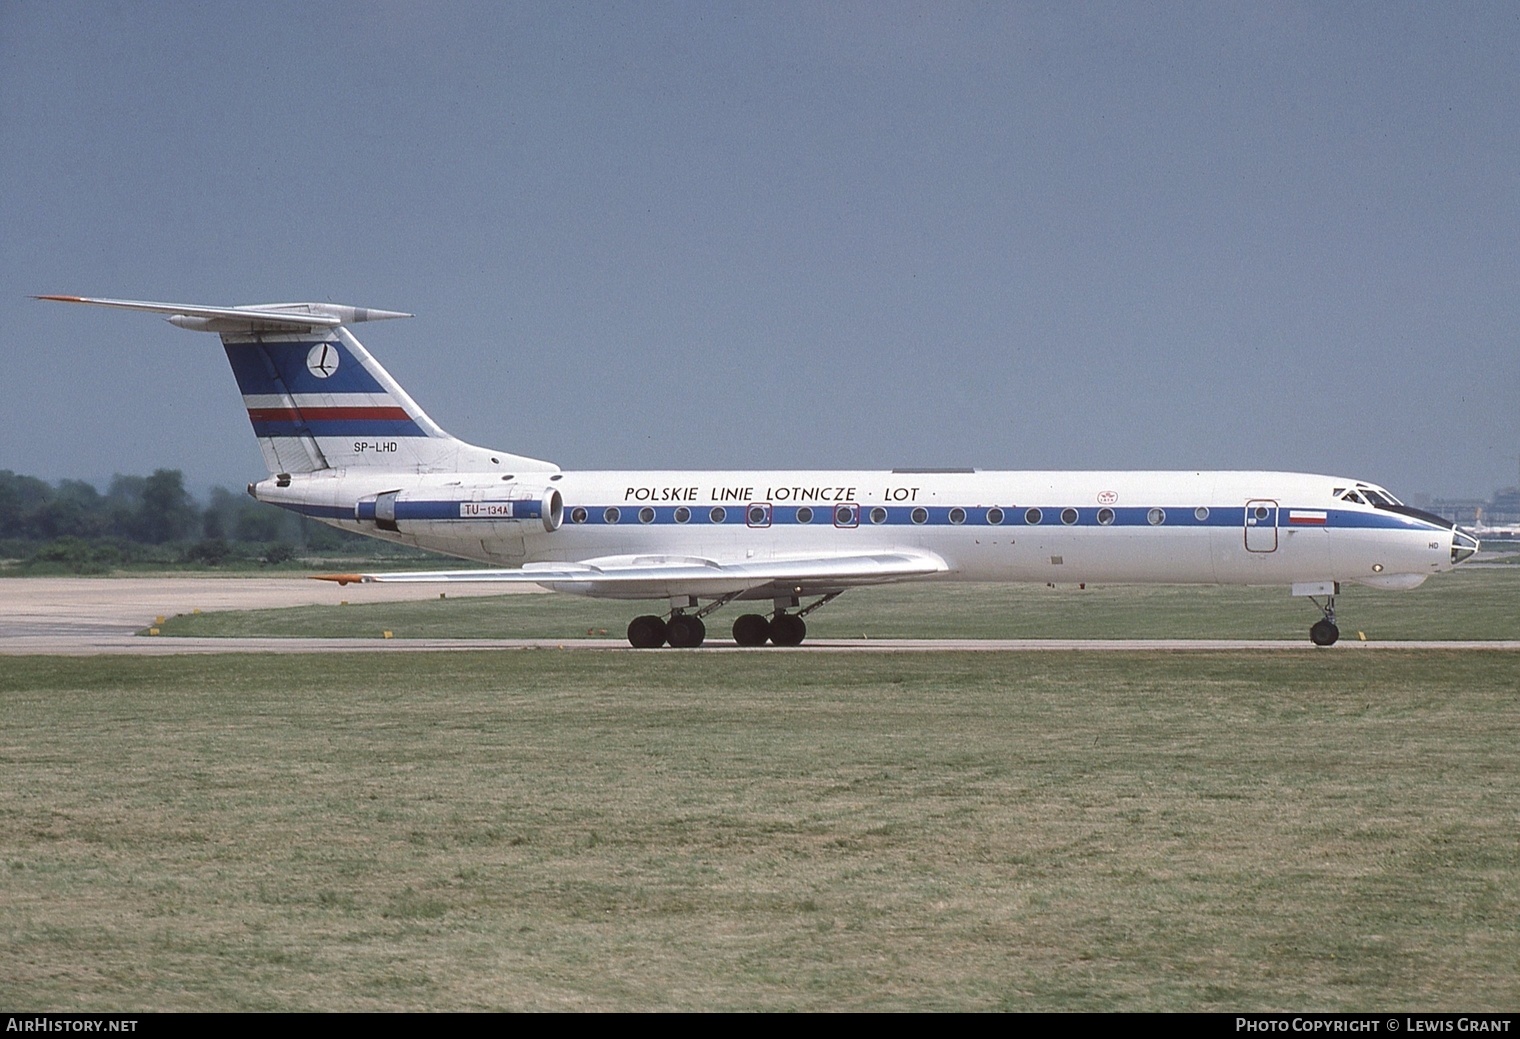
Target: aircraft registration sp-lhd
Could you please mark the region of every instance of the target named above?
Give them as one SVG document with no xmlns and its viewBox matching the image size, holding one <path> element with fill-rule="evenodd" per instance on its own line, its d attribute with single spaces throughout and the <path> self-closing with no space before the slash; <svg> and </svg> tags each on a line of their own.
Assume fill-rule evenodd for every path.
<svg viewBox="0 0 1520 1039">
<path fill-rule="evenodd" d="M 339 528 L 488 564 L 483 570 L 329 575 L 338 582 L 521 582 L 581 595 L 668 603 L 668 610 L 634 617 L 626 632 L 633 647 L 696 647 L 705 640 L 705 616 L 730 603 L 765 603 L 733 621 L 732 634 L 739 645 L 801 645 L 807 615 L 850 588 L 909 580 L 1282 586 L 1311 599 L 1323 615 L 1309 631 L 1318 646 L 1336 642 L 1335 599 L 1342 583 L 1406 590 L 1474 555 L 1479 543 L 1442 518 L 1404 505 L 1384 488 L 1355 479 L 1295 473 L 1245 471 L 1093 472 L 934 470 L 845 471 L 563 472 L 552 463 L 463 443 L 437 426 L 349 331 L 349 325 L 410 314 L 313 302 L 218 307 L 45 295 L 37 298 L 159 313 L 180 328 L 220 334 L 270 475 L 247 488 L 252 496 Z"/>
</svg>

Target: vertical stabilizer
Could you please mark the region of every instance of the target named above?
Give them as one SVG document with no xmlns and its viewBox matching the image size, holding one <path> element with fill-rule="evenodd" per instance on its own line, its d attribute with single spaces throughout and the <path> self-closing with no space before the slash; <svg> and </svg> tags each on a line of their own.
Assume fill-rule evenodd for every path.
<svg viewBox="0 0 1520 1039">
<path fill-rule="evenodd" d="M 219 333 L 270 474 L 290 474 L 368 468 L 409 473 L 490 471 L 525 472 L 558 471 L 552 463 L 470 445 L 441 430 L 350 332 L 344 324 L 410 316 L 404 313 L 316 303 L 267 304 L 228 308 L 46 295 L 39 298 L 161 313 L 180 328 Z"/>
<path fill-rule="evenodd" d="M 373 466 L 420 471 L 460 468 L 460 449 L 471 450 L 437 426 L 347 330 L 340 325 L 317 338 L 308 334 L 222 333 L 221 338 L 270 473 L 294 473 Z"/>
</svg>

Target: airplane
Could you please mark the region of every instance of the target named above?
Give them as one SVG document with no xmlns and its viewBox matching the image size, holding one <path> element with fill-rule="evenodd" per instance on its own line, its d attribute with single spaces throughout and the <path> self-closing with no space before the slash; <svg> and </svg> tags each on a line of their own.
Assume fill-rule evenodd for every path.
<svg viewBox="0 0 1520 1039">
<path fill-rule="evenodd" d="M 1407 590 L 1475 555 L 1480 542 L 1437 515 L 1406 506 L 1381 486 L 1347 477 L 1260 471 L 980 471 L 969 469 L 903 469 L 856 471 L 564 471 L 550 462 L 464 443 L 441 429 L 354 337 L 348 326 L 412 314 L 322 303 L 281 303 L 226 307 L 64 296 L 38 298 L 162 314 L 176 327 L 220 335 L 270 475 L 246 487 L 251 496 L 345 530 L 483 563 L 492 569 L 324 575 L 324 579 L 349 582 L 526 583 L 562 592 L 624 600 L 658 600 L 669 608 L 633 617 L 626 638 L 634 648 L 698 648 L 706 638 L 705 618 L 729 604 L 763 603 L 736 618 L 731 635 L 739 646 L 799 646 L 806 640 L 806 617 L 849 589 L 902 581 L 1170 584 L 1280 586 L 1309 599 L 1322 614 L 1308 634 L 1318 647 L 1338 641 L 1334 599 L 1344 583 Z"/>
</svg>

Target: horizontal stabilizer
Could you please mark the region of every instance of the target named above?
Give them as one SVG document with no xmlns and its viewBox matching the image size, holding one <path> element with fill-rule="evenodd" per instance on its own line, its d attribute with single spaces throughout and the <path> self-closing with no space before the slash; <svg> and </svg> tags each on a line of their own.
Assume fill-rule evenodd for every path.
<svg viewBox="0 0 1520 1039">
<path fill-rule="evenodd" d="M 195 331 L 236 333 L 264 331 L 281 332 L 306 332 L 360 322 L 411 317 L 408 313 L 321 303 L 279 303 L 232 307 L 221 307 L 43 294 L 35 299 L 86 304 L 169 315 L 169 322 L 179 327 Z"/>
</svg>

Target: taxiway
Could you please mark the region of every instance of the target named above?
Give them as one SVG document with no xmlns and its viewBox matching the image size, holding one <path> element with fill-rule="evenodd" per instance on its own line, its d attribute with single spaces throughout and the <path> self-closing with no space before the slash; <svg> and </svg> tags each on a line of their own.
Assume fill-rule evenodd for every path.
<svg viewBox="0 0 1520 1039">
<path fill-rule="evenodd" d="M 162 617 L 194 612 L 429 599 L 438 597 L 436 587 L 399 584 L 340 585 L 302 578 L 169 576 L 106 578 L 0 578 L 0 655 L 165 655 L 247 653 L 409 652 L 465 650 L 553 649 L 634 652 L 622 638 L 532 639 L 175 638 L 138 635 Z M 1216 651 L 1261 650 L 1312 652 L 1316 649 L 1303 640 L 1169 639 L 830 639 L 809 639 L 804 647 L 740 649 L 725 639 L 716 639 L 697 652 L 1086 651 Z M 1457 641 L 1341 641 L 1333 651 L 1396 649 L 1494 649 L 1520 651 L 1520 640 Z M 535 588 L 450 586 L 449 596 L 539 594 Z"/>
</svg>

